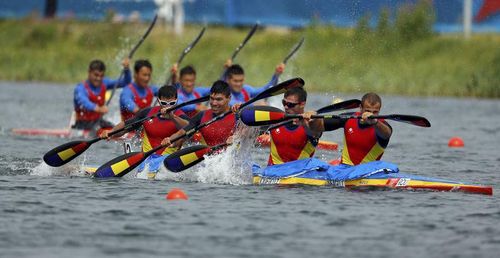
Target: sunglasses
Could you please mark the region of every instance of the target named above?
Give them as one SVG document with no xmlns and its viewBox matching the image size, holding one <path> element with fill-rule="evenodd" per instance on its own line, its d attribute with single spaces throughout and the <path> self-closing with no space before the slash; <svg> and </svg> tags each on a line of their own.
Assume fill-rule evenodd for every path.
<svg viewBox="0 0 500 258">
<path fill-rule="evenodd" d="M 159 100 L 160 105 L 163 106 L 172 106 L 176 104 L 177 102 L 177 100 L 173 101 L 167 101 Z"/>
<path fill-rule="evenodd" d="M 289 108 L 293 108 L 302 102 L 295 103 L 286 101 L 284 98 L 282 101 L 283 106 L 285 106 Z"/>
</svg>

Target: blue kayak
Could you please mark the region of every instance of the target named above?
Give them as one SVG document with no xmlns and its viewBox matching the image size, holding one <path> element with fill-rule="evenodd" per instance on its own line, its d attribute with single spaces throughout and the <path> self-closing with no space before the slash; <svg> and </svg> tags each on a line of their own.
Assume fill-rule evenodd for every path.
<svg viewBox="0 0 500 258">
<path fill-rule="evenodd" d="M 380 188 L 424 190 L 445 191 L 458 191 L 491 195 L 493 194 L 493 188 L 490 186 L 477 185 L 449 180 L 418 176 L 400 173 L 397 165 L 388 162 L 380 161 L 370 162 L 355 166 L 343 165 L 333 166 L 318 159 L 314 158 L 309 158 L 286 163 L 262 168 L 256 165 L 253 166 L 253 183 L 258 185 L 261 184 L 268 184 L 291 185 L 297 184 L 314 185 L 328 185 L 337 187 L 354 188 Z"/>
</svg>

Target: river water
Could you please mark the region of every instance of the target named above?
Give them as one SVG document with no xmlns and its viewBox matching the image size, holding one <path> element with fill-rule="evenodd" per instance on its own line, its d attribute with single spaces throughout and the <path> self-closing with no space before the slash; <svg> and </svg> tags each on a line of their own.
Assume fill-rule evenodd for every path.
<svg viewBox="0 0 500 258">
<path fill-rule="evenodd" d="M 430 129 L 392 122 L 394 133 L 383 160 L 398 163 L 402 172 L 490 185 L 494 186 L 494 196 L 487 196 L 453 192 L 393 191 L 357 191 L 326 187 L 298 187 L 252 186 L 246 163 L 236 158 L 223 158 L 207 161 L 204 168 L 197 167 L 185 172 L 183 176 L 174 176 L 163 170 L 161 180 L 138 179 L 132 172 L 123 178 L 104 180 L 93 179 L 80 172 L 82 165 L 99 165 L 123 153 L 121 143 L 95 143 L 82 157 L 59 169 L 49 169 L 40 159 L 46 151 L 69 140 L 60 138 L 15 136 L 10 133 L 11 128 L 65 128 L 72 109 L 72 85 L 0 82 L 0 252 L 1 257 L 299 257 L 496 257 L 500 251 L 500 200 L 498 196 L 500 159 L 500 101 L 490 100 L 383 96 L 383 113 L 415 114 L 427 117 L 433 123 Z M 245 155 L 245 160 L 264 164 L 268 149 L 250 149 Z M 309 110 L 330 104 L 332 95 L 313 95 L 309 99 Z M 173 188 L 181 188 L 189 197 L 189 201 L 166 201 L 165 194 Z M 447 142 L 452 135 L 464 138 L 465 147 L 460 149 L 447 148 Z M 325 133 L 323 139 L 340 142 L 343 137 L 340 131 Z M 319 151 L 318 156 L 326 160 L 338 157 L 339 153 Z M 361 95 L 340 95 L 344 99 L 357 98 Z"/>
</svg>

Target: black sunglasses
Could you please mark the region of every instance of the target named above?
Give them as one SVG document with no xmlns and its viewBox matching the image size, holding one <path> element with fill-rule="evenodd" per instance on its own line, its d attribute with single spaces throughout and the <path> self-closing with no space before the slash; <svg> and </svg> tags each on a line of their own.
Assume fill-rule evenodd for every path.
<svg viewBox="0 0 500 258">
<path fill-rule="evenodd" d="M 301 103 L 300 102 L 298 103 L 289 102 L 284 99 L 282 101 L 283 106 L 285 106 L 289 108 L 293 108 L 297 105 Z"/>
</svg>

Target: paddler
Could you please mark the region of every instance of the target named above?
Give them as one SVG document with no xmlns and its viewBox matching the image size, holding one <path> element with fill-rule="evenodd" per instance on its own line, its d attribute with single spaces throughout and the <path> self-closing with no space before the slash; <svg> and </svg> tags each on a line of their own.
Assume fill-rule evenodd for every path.
<svg viewBox="0 0 500 258">
<path fill-rule="evenodd" d="M 225 68 L 227 68 L 225 74 L 225 80 L 229 85 L 231 90 L 232 98 L 231 96 L 230 106 L 233 106 L 234 104 L 246 102 L 260 93 L 265 90 L 277 84 L 279 76 L 283 73 L 285 68 L 285 64 L 281 63 L 276 66 L 275 71 L 270 81 L 265 85 L 259 88 L 256 88 L 244 83 L 245 79 L 244 69 L 239 64 L 232 64 L 231 59 L 228 59 L 224 65 Z"/>
<path fill-rule="evenodd" d="M 131 118 L 139 111 L 146 108 L 150 107 L 153 101 L 155 95 L 157 95 L 158 87 L 149 85 L 151 80 L 152 72 L 152 65 L 148 60 L 142 59 L 136 61 L 134 65 L 134 82 L 123 88 L 120 97 L 120 109 L 121 113 L 122 121 L 125 121 Z"/>
<path fill-rule="evenodd" d="M 268 165 L 273 165 L 280 164 L 300 159 L 309 158 L 313 156 L 320 137 L 321 133 L 314 134 L 309 128 L 306 121 L 294 119 L 292 123 L 283 125 L 279 127 L 275 128 L 270 131 L 270 142 L 271 150 L 268 161 Z M 282 100 L 282 104 L 284 107 L 286 114 L 303 114 L 307 99 L 307 92 L 301 87 L 293 88 L 286 91 Z"/>
<path fill-rule="evenodd" d="M 338 118 L 316 119 L 310 119 L 310 116 L 316 114 L 313 110 L 303 115 L 306 120 L 310 120 L 309 125 L 312 131 L 318 133 L 335 130 L 340 128 L 344 128 L 344 147 L 342 153 L 341 164 L 350 165 L 356 165 L 378 160 L 381 158 L 392 134 L 392 128 L 384 119 L 374 119 L 369 117 L 374 115 L 378 115 L 382 106 L 381 98 L 376 93 L 367 93 L 362 97 L 360 110 L 359 112 L 344 114 L 348 115 L 362 116 L 362 119 L 342 119 Z"/>
<path fill-rule="evenodd" d="M 170 139 L 184 134 L 189 130 L 218 116 L 230 111 L 231 90 L 226 82 L 220 80 L 215 82 L 210 89 L 210 99 L 209 101 L 210 109 L 199 112 L 196 116 L 192 118 L 188 126 L 180 130 L 175 134 L 164 139 L 162 143 L 165 144 L 170 144 Z M 228 143 L 232 140 L 232 136 L 235 131 L 237 123 L 237 119 L 235 113 L 231 113 L 222 119 L 215 122 L 203 128 L 199 131 L 202 137 L 201 142 L 211 147 L 221 144 Z M 177 141 L 174 146 L 182 146 L 182 141 Z"/>
<path fill-rule="evenodd" d="M 114 125 L 108 121 L 102 119 L 102 116 L 108 112 L 109 110 L 105 103 L 106 90 L 116 87 L 123 87 L 131 82 L 131 77 L 129 67 L 129 59 L 125 58 L 122 63 L 124 74 L 120 81 L 107 78 L 105 76 L 106 67 L 103 61 L 99 60 L 94 60 L 90 62 L 88 70 L 88 79 L 76 85 L 74 92 L 74 108 L 76 115 L 76 120 L 72 128 L 77 129 L 84 130 L 99 129 L 95 126 L 102 128 L 110 128 Z"/>
<path fill-rule="evenodd" d="M 153 115 L 161 111 L 161 115 L 152 119 L 143 122 L 136 125 L 134 129 L 139 129 L 142 125 L 142 151 L 146 152 L 160 145 L 163 139 L 174 134 L 180 129 L 188 125 L 189 123 L 189 118 L 185 115 L 183 111 L 179 109 L 173 112 L 165 113 L 166 109 L 177 104 L 177 89 L 173 86 L 162 86 L 158 91 L 158 106 L 146 108 L 139 111 L 131 118 L 123 123 L 123 121 L 113 128 L 113 131 L 123 128 L 124 126 Z M 148 164 L 148 169 L 151 173 L 157 171 L 166 154 L 170 154 L 176 151 L 178 148 L 162 148 L 152 155 L 141 164 L 138 169 L 139 172 L 143 170 L 145 165 L 143 164 Z M 108 138 L 108 131 L 103 131 L 100 136 L 102 138 Z M 118 137 L 122 135 L 117 135 L 113 137 Z"/>
<path fill-rule="evenodd" d="M 196 71 L 193 66 L 189 65 L 184 67 L 180 70 L 180 75 L 181 76 L 177 77 L 177 68 L 178 70 L 177 64 L 174 64 L 171 70 L 174 86 L 177 87 L 179 104 L 211 94 L 210 93 L 210 88 L 206 87 L 195 87 L 196 79 Z M 190 118 L 195 116 L 199 112 L 208 109 L 207 105 L 199 104 L 194 104 L 183 107 L 182 109 Z M 179 79 L 177 82 L 178 77 Z"/>
</svg>

